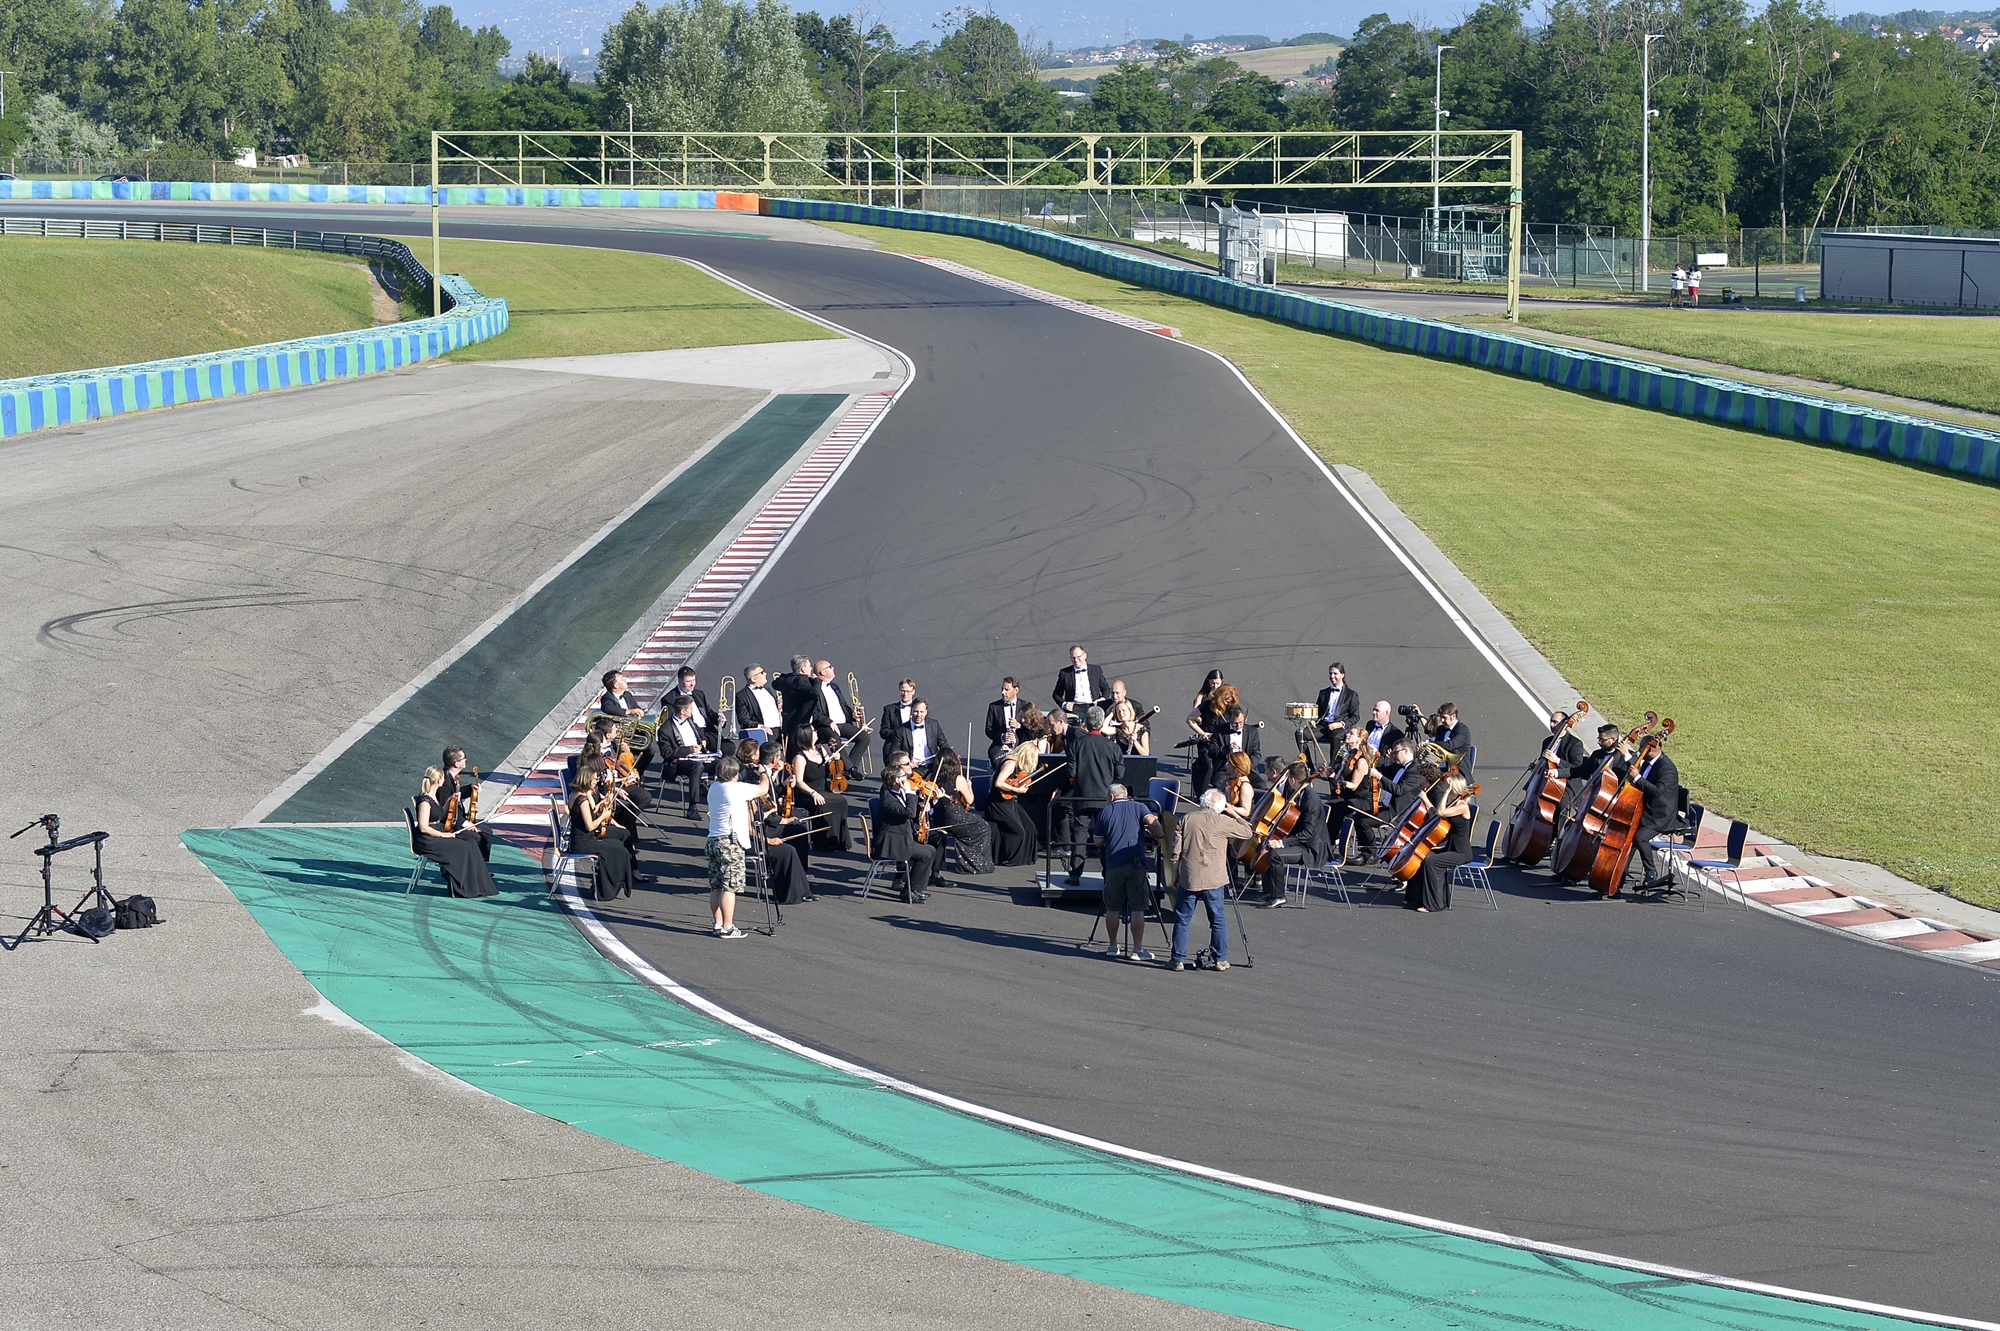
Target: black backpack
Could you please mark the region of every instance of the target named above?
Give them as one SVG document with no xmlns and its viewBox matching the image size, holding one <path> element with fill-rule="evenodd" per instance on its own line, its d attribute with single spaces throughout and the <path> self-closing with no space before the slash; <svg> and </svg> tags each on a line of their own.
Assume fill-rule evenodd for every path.
<svg viewBox="0 0 2000 1331">
<path fill-rule="evenodd" d="M 151 897 L 137 894 L 116 902 L 115 915 L 116 928 L 121 930 L 150 928 L 160 923 L 155 902 Z"/>
<path fill-rule="evenodd" d="M 117 927 L 112 911 L 99 905 L 71 916 L 72 927 L 85 936 L 95 939 L 100 939 L 113 933 Z"/>
</svg>

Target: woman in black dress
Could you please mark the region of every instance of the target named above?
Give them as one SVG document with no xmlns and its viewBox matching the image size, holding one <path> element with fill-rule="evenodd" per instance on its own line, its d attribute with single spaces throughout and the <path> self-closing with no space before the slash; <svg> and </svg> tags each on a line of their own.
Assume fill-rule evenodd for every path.
<svg viewBox="0 0 2000 1331">
<path fill-rule="evenodd" d="M 972 808 L 975 796 L 970 780 L 964 774 L 962 758 L 954 751 L 946 748 L 941 755 L 936 782 L 946 793 L 946 797 L 933 803 L 930 818 L 931 828 L 945 830 L 951 834 L 961 872 L 982 875 L 993 871 L 992 828 Z M 934 875 L 934 883 L 943 881 Z"/>
<path fill-rule="evenodd" d="M 1038 847 L 1036 828 L 1022 797 L 1029 789 L 1041 760 L 1036 741 L 1028 740 L 1018 745 L 1003 759 L 994 779 L 987 807 L 987 816 L 993 828 L 993 858 L 1000 865 L 1010 867 L 1030 866 L 1035 863 Z"/>
<path fill-rule="evenodd" d="M 1194 747 L 1191 769 L 1191 785 L 1196 798 L 1209 787 L 1221 787 L 1223 774 L 1216 769 L 1210 746 L 1211 737 L 1221 726 L 1229 707 L 1239 704 L 1239 695 L 1233 686 L 1226 683 L 1219 668 L 1209 672 L 1186 720 L 1192 736 L 1201 742 Z"/>
<path fill-rule="evenodd" d="M 601 901 L 632 894 L 633 860 L 614 815 L 615 803 L 608 778 L 600 766 L 580 766 L 570 808 L 570 853 L 596 856 L 595 897 Z"/>
<path fill-rule="evenodd" d="M 850 849 L 847 797 L 829 789 L 829 773 L 833 752 L 816 726 L 799 726 L 793 733 L 793 772 L 797 787 L 794 796 L 794 812 L 811 819 L 811 847 L 821 851 L 845 852 Z"/>
<path fill-rule="evenodd" d="M 1451 902 L 1450 872 L 1472 858 L 1471 839 L 1473 813 L 1466 778 L 1455 774 L 1445 779 L 1435 816 L 1451 819 L 1448 838 L 1444 844 L 1427 855 L 1418 873 L 1406 887 L 1406 906 L 1424 914 L 1449 909 Z"/>
<path fill-rule="evenodd" d="M 439 800 L 448 775 L 446 768 L 432 766 L 425 771 L 416 800 L 416 827 L 415 848 L 418 854 L 438 864 L 446 877 L 452 896 L 463 898 L 489 897 L 498 891 L 487 865 L 491 840 L 485 829 L 469 825 L 449 834 L 444 831 L 446 808 Z M 449 769 L 454 782 L 458 768 Z"/>
</svg>

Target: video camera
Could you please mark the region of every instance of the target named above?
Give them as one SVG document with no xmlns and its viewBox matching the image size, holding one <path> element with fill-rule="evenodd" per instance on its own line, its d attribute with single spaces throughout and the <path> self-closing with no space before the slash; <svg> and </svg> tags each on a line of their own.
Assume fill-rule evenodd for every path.
<svg viewBox="0 0 2000 1331">
<path fill-rule="evenodd" d="M 1403 704 L 1396 709 L 1406 723 L 1405 731 L 1413 736 L 1428 733 L 1427 719 L 1421 708 L 1410 704 Z"/>
</svg>

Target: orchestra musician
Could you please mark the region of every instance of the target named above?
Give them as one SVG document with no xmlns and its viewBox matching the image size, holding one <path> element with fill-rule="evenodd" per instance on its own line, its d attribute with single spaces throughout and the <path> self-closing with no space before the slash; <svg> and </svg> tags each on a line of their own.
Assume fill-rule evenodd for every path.
<svg viewBox="0 0 2000 1331">
<path fill-rule="evenodd" d="M 604 779 L 604 794 L 612 810 L 612 820 L 620 828 L 620 836 L 630 854 L 636 856 L 638 839 L 638 815 L 626 791 L 638 785 L 638 778 L 618 761 L 615 733 L 594 728 L 585 739 L 577 760 L 576 779 L 579 785 L 586 771 L 599 773 Z"/>
<path fill-rule="evenodd" d="M 1540 751 L 1545 756 L 1553 744 L 1557 747 L 1555 775 L 1568 779 L 1582 776 L 1589 761 L 1589 756 L 1581 740 L 1570 730 L 1568 715 L 1560 711 L 1551 711 L 1549 718 L 1550 735 L 1541 742 Z"/>
<path fill-rule="evenodd" d="M 1241 703 L 1232 703 L 1223 714 L 1219 726 L 1209 733 L 1202 752 L 1207 756 L 1209 773 L 1221 770 L 1232 753 L 1245 753 L 1251 758 L 1253 767 L 1261 767 L 1261 729 L 1247 722 Z M 1225 685 L 1225 689 L 1233 694 L 1233 688 Z"/>
<path fill-rule="evenodd" d="M 1552 824 L 1551 845 L 1558 844 L 1566 826 L 1581 806 L 1587 789 L 1606 761 L 1616 761 L 1619 733 L 1616 727 L 1607 723 L 1598 728 L 1596 749 L 1588 751 L 1574 733 L 1564 733 L 1558 753 L 1558 774 L 1569 778 Z M 1541 743 L 1545 754 L 1566 717 L 1560 712 L 1552 712 L 1550 722 L 1552 735 Z"/>
<path fill-rule="evenodd" d="M 1454 703 L 1447 702 L 1440 705 L 1432 721 L 1431 740 L 1453 755 L 1454 765 L 1463 764 L 1473 745 L 1470 727 L 1458 718 L 1458 710 Z"/>
<path fill-rule="evenodd" d="M 1089 664 L 1087 651 L 1080 645 L 1072 645 L 1070 652 L 1071 666 L 1059 673 L 1051 695 L 1057 707 L 1067 712 L 1076 713 L 1083 707 L 1108 703 L 1109 689 L 1102 667 Z"/>
<path fill-rule="evenodd" d="M 1678 820 L 1680 784 L 1676 765 L 1662 747 L 1652 758 L 1639 765 L 1630 778 L 1643 797 L 1642 811 L 1636 830 L 1634 842 L 1636 853 L 1628 862 L 1624 882 L 1629 887 L 1637 877 L 1637 890 L 1648 890 L 1672 886 L 1671 866 L 1661 851 L 1652 845 L 1652 840 L 1674 826 Z M 1620 746 L 1628 762 L 1632 761 L 1631 745 Z"/>
<path fill-rule="evenodd" d="M 1125 755 L 1150 756 L 1150 728 L 1139 720 L 1135 703 L 1128 698 L 1114 700 L 1106 728 Z M 1114 690 L 1120 685 L 1114 684 Z"/>
<path fill-rule="evenodd" d="M 909 754 L 915 767 L 922 767 L 936 759 L 945 750 L 945 739 L 942 728 L 936 720 L 929 717 L 927 700 L 917 698 L 912 701 L 909 721 L 895 732 L 894 737 L 885 737 L 885 744 L 891 757 L 896 751 Z"/>
<path fill-rule="evenodd" d="M 1030 705 L 1021 701 L 1018 681 L 1011 674 L 1002 680 L 998 699 L 989 704 L 985 726 L 985 734 L 989 741 L 988 760 L 991 767 L 997 768 L 1005 755 L 1018 746 L 1023 737 L 1020 718 Z"/>
<path fill-rule="evenodd" d="M 758 766 L 765 778 L 768 790 L 763 806 L 764 854 L 767 888 L 775 904 L 786 905 L 816 899 L 809 877 L 809 853 L 810 825 L 806 819 L 808 811 L 800 808 L 798 791 L 793 791 L 793 816 L 786 820 L 782 808 L 785 790 L 793 775 L 785 759 L 786 743 L 782 740 L 769 740 L 759 747 Z"/>
<path fill-rule="evenodd" d="M 996 770 L 986 810 L 988 819 L 993 828 L 992 844 L 994 862 L 1003 867 L 1029 866 L 1035 862 L 1038 851 L 1037 830 L 1024 798 L 1029 793 L 1041 760 L 1038 745 L 1032 740 L 1024 740 L 1009 751 Z"/>
<path fill-rule="evenodd" d="M 1291 836 L 1270 838 L 1267 843 L 1269 866 L 1264 875 L 1264 898 L 1259 904 L 1266 907 L 1282 907 L 1287 901 L 1284 873 L 1287 866 L 1298 865 L 1316 868 L 1330 860 L 1327 806 L 1312 778 L 1313 768 L 1303 761 L 1294 761 L 1284 772 L 1274 789 L 1294 802 L 1299 812 Z"/>
<path fill-rule="evenodd" d="M 1247 753 L 1230 754 L 1224 765 L 1223 787 L 1228 811 L 1247 818 L 1254 807 L 1257 795 L 1269 786 L 1263 775 L 1257 770 Z"/>
<path fill-rule="evenodd" d="M 604 673 L 601 680 L 603 688 L 597 707 L 598 711 L 612 716 L 634 718 L 644 716 L 644 709 L 630 691 L 622 671 L 612 670 Z"/>
<path fill-rule="evenodd" d="M 1320 737 L 1332 747 L 1339 747 L 1347 730 L 1360 724 L 1360 707 L 1358 693 L 1345 683 L 1345 666 L 1339 662 L 1332 662 L 1328 669 L 1329 684 L 1318 693 L 1317 704 L 1319 715 L 1317 726 Z"/>
<path fill-rule="evenodd" d="M 1365 746 L 1366 732 L 1357 725 L 1343 731 L 1341 743 L 1334 755 L 1332 775 L 1329 779 L 1332 795 L 1329 805 L 1329 824 L 1334 830 L 1334 840 L 1341 848 L 1347 844 L 1341 827 L 1351 823 L 1365 853 L 1370 854 L 1380 839 L 1380 812 L 1385 800 L 1383 765 L 1386 759 Z"/>
<path fill-rule="evenodd" d="M 848 803 L 845 795 L 829 789 L 829 771 L 834 752 L 825 731 L 816 728 L 802 728 L 793 736 L 792 761 L 795 812 L 802 801 L 810 806 L 812 833 L 809 840 L 813 848 L 827 851 L 844 852 L 850 849 L 848 822 Z"/>
<path fill-rule="evenodd" d="M 1106 718 L 1103 708 L 1092 704 L 1084 711 L 1082 726 L 1072 728 L 1065 739 L 1065 751 L 1071 765 L 1071 800 L 1065 803 L 1062 840 L 1068 856 L 1067 886 L 1081 886 L 1086 847 L 1095 818 L 1108 799 L 1109 788 L 1122 780 L 1123 756 L 1115 742 L 1103 733 Z"/>
<path fill-rule="evenodd" d="M 1223 679 L 1220 670 L 1210 670 L 1186 720 L 1191 736 L 1195 740 L 1191 771 L 1191 787 L 1198 792 L 1218 782 L 1221 774 L 1213 760 L 1210 746 L 1215 731 L 1221 728 L 1227 709 L 1240 703 L 1238 691 Z"/>
<path fill-rule="evenodd" d="M 939 850 L 917 839 L 916 832 L 925 800 L 909 783 L 913 765 L 907 751 L 897 751 L 885 760 L 877 830 L 878 845 L 872 852 L 873 858 L 898 861 L 898 884 L 903 903 L 915 904 L 929 899 L 924 886 L 933 879 Z"/>
<path fill-rule="evenodd" d="M 1433 913 L 1449 909 L 1451 902 L 1451 871 L 1472 858 L 1471 837 L 1472 807 L 1468 780 L 1462 775 L 1454 772 L 1445 778 L 1435 801 L 1434 816 L 1451 819 L 1448 837 L 1445 843 L 1427 854 L 1418 872 L 1405 888 L 1405 906 L 1421 913 Z"/>
<path fill-rule="evenodd" d="M 816 722 L 817 728 L 826 732 L 828 739 L 850 739 L 860 732 L 863 721 L 861 716 L 851 714 L 850 701 L 841 697 L 836 680 L 836 673 L 830 661 L 822 659 L 814 663 L 814 674 L 820 697 L 820 713 L 824 720 Z"/>
<path fill-rule="evenodd" d="M 906 678 L 898 682 L 898 699 L 883 708 L 878 726 L 882 747 L 882 759 L 885 765 L 894 751 L 894 737 L 896 733 L 908 729 L 916 695 L 916 686 L 914 680 Z"/>
<path fill-rule="evenodd" d="M 781 737 L 794 731 L 801 726 L 822 724 L 826 719 L 824 701 L 811 659 L 800 654 L 790 658 L 790 670 L 778 676 L 772 685 L 782 707 L 782 729 L 777 733 Z"/>
<path fill-rule="evenodd" d="M 571 854 L 596 856 L 595 897 L 600 901 L 631 895 L 634 856 L 615 816 L 618 808 L 610 776 L 601 764 L 579 767 L 569 810 Z"/>
<path fill-rule="evenodd" d="M 1374 705 L 1369 721 L 1364 725 L 1366 743 L 1382 754 L 1389 754 L 1403 734 L 1394 724 L 1394 710 L 1390 700 L 1380 700 Z"/>
<path fill-rule="evenodd" d="M 697 700 L 693 694 L 669 695 L 671 709 L 656 736 L 656 744 L 661 753 L 663 774 L 682 781 L 686 792 L 685 811 L 688 818 L 697 818 L 697 806 L 703 792 L 705 770 L 712 759 L 705 761 L 700 755 L 714 752 L 709 746 L 714 740 L 702 730 L 696 719 Z"/>
<path fill-rule="evenodd" d="M 781 699 L 772 686 L 765 668 L 755 663 L 745 666 L 745 686 L 736 697 L 737 731 L 761 730 L 770 735 L 781 733 L 784 713 Z"/>
<path fill-rule="evenodd" d="M 448 833 L 444 829 L 448 799 L 460 791 L 458 779 L 465 766 L 464 750 L 453 746 L 443 751 L 441 765 L 425 769 L 415 801 L 415 852 L 439 865 L 454 897 L 469 898 L 493 896 L 498 891 L 487 865 L 492 840 L 485 828 L 468 823 Z"/>
<path fill-rule="evenodd" d="M 962 872 L 982 875 L 993 871 L 992 830 L 987 821 L 972 810 L 975 793 L 958 754 L 948 748 L 942 751 L 935 784 L 946 793 L 931 804 L 930 828 L 934 836 L 940 831 L 950 834 Z M 932 886 L 942 886 L 942 847 L 933 869 Z"/>
<path fill-rule="evenodd" d="M 660 713 L 664 716 L 670 715 L 676 698 L 687 697 L 693 702 L 692 719 L 700 734 L 705 751 L 714 751 L 717 747 L 721 724 L 721 719 L 698 684 L 697 672 L 690 664 L 678 668 L 675 686 L 660 698 Z"/>
</svg>

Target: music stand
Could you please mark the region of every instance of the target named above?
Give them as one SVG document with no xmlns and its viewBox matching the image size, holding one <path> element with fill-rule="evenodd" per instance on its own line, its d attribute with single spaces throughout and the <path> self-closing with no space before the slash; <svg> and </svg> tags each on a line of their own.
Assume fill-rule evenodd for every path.
<svg viewBox="0 0 2000 1331">
<path fill-rule="evenodd" d="M 0 937 L 0 945 L 8 951 L 16 950 L 31 933 L 44 936 L 67 930 L 81 934 L 95 944 L 102 941 L 78 928 L 74 919 L 94 897 L 107 910 L 115 909 L 115 902 L 104 887 L 101 848 L 110 833 L 99 831 L 59 842 L 60 817 L 51 813 L 31 822 L 9 837 L 16 838 L 39 826 L 47 829 L 47 844 L 33 848 L 33 853 L 42 858 L 41 872 L 44 888 L 44 904 L 11 943 Z M 52 865 L 54 856 L 89 844 L 94 850 L 93 885 L 70 911 L 64 912 L 53 904 Z"/>
</svg>

